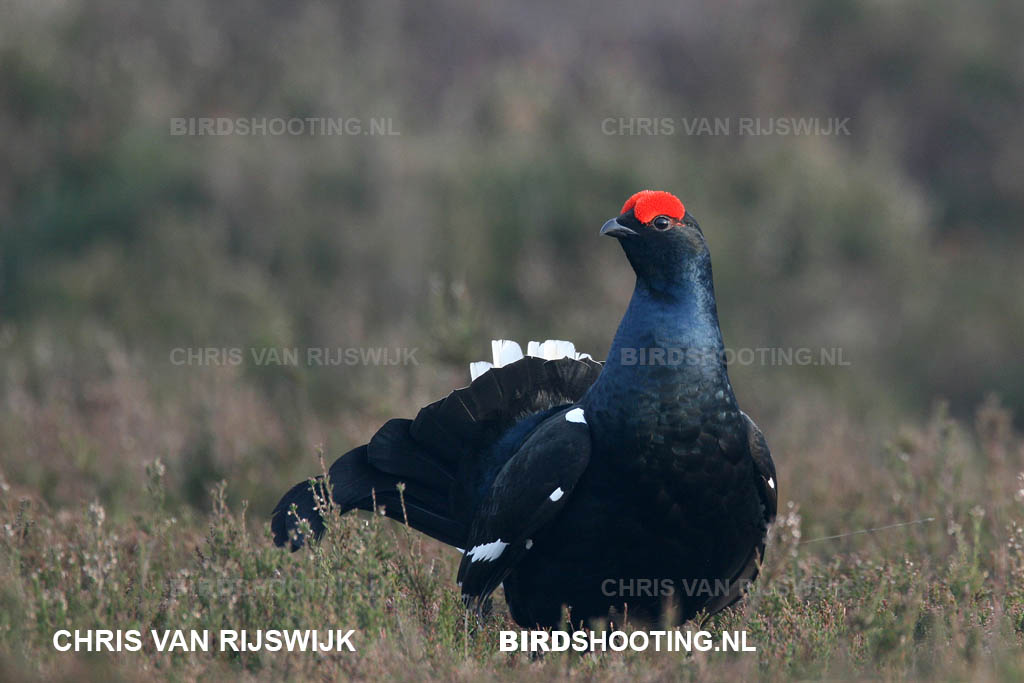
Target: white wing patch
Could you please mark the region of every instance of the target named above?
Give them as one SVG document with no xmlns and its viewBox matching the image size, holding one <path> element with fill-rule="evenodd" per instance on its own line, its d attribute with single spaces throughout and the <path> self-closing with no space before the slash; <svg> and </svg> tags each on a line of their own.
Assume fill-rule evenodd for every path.
<svg viewBox="0 0 1024 683">
<path fill-rule="evenodd" d="M 472 562 L 481 561 L 492 561 L 498 558 L 509 544 L 504 542 L 500 538 L 492 542 L 476 546 L 469 551 L 466 555 Z"/>
<path fill-rule="evenodd" d="M 556 502 L 564 495 L 564 491 L 558 486 L 549 496 L 549 501 Z"/>
<path fill-rule="evenodd" d="M 585 417 L 584 410 L 581 408 L 575 408 L 565 413 L 565 420 L 569 422 L 587 424 Z"/>
<path fill-rule="evenodd" d="M 533 544 L 533 540 L 531 539 L 526 539 L 525 544 L 525 549 L 529 550 L 530 549 L 532 548 Z"/>
<path fill-rule="evenodd" d="M 501 367 L 515 362 L 524 357 L 521 346 L 517 342 L 510 340 L 492 340 L 492 361 L 478 361 L 470 364 L 471 380 L 475 380 L 493 367 Z M 532 341 L 528 342 L 526 355 L 551 360 L 555 360 L 566 357 L 577 360 L 592 359 L 591 354 L 576 352 L 573 342 L 558 340 L 547 340 L 543 342 Z"/>
<path fill-rule="evenodd" d="M 775 490 L 776 486 L 773 478 L 769 477 L 768 482 L 769 487 Z"/>
</svg>

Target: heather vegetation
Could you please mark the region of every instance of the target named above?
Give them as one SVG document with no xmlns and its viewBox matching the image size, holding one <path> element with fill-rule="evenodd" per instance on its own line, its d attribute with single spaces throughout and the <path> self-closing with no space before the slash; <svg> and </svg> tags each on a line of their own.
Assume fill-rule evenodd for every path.
<svg viewBox="0 0 1024 683">
<path fill-rule="evenodd" d="M 422 678 L 754 678 L 1016 679 L 1024 675 L 1024 362 L 1024 273 L 1019 264 L 1024 232 L 1024 79 L 1018 46 L 1024 15 L 1014 3 L 732 2 L 699 9 L 658 4 L 487 4 L 173 3 L 136 7 L 103 1 L 6 4 L 0 35 L 0 422 L 0 678 Z M 468 381 L 467 362 L 489 356 L 490 338 L 568 339 L 600 359 L 630 295 L 633 277 L 615 245 L 596 230 L 643 186 L 674 191 L 700 221 L 713 253 L 719 310 L 737 396 L 767 434 L 779 470 L 780 516 L 757 590 L 742 606 L 712 618 L 710 629 L 748 629 L 757 653 L 550 655 L 538 660 L 497 652 L 498 630 L 513 627 L 499 593 L 486 619 L 465 616 L 454 585 L 456 552 L 370 514 L 336 520 L 320 547 L 290 555 L 270 546 L 267 517 L 282 490 L 367 437 L 390 416 L 406 416 Z M 358 628 L 358 654 L 65 654 L 54 651 L 51 634 L 59 628 L 332 628 Z M 389 121 L 391 135 L 172 135 L 175 117 L 315 117 Z M 846 120 L 847 135 L 740 135 L 740 118 Z M 309 362 L 308 349 L 355 349 L 336 366 Z M 729 134 L 698 134 L 701 119 L 729 122 Z M 297 349 L 300 363 L 274 362 L 267 350 Z M 915 524 L 833 539 L 817 539 L 906 522 Z M 797 348 L 824 362 L 787 362 Z"/>
</svg>

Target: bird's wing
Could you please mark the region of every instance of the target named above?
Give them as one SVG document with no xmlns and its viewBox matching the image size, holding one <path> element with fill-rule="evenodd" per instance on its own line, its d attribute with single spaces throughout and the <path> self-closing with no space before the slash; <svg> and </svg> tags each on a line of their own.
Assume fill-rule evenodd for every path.
<svg viewBox="0 0 1024 683">
<path fill-rule="evenodd" d="M 763 510 L 765 534 L 760 542 L 754 546 L 736 575 L 731 578 L 727 592 L 711 600 L 704 609 L 707 618 L 739 600 L 749 588 L 758 576 L 766 545 L 768 526 L 775 520 L 777 512 L 778 486 L 775 468 L 765 437 L 760 429 L 747 414 L 741 412 L 746 424 L 749 449 L 755 468 L 756 485 Z"/>
<path fill-rule="evenodd" d="M 775 468 L 767 442 L 761 430 L 746 413 L 741 413 L 747 425 L 747 433 L 750 452 L 756 469 L 758 491 L 763 505 L 766 524 L 773 522 L 777 514 L 778 486 Z"/>
<path fill-rule="evenodd" d="M 532 432 L 498 474 L 471 525 L 468 543 L 458 573 L 463 599 L 468 606 L 475 602 L 479 606 L 533 546 L 533 536 L 563 508 L 589 461 L 591 450 L 591 437 L 582 407 L 573 407 L 554 414 Z"/>
</svg>

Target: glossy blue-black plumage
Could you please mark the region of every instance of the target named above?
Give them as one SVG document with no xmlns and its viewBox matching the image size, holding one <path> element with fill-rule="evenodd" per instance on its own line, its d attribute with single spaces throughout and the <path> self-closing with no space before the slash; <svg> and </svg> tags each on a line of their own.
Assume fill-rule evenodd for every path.
<svg viewBox="0 0 1024 683">
<path fill-rule="evenodd" d="M 568 605 L 575 623 L 627 608 L 632 618 L 656 620 L 667 607 L 678 621 L 718 610 L 735 601 L 757 573 L 767 526 L 775 516 L 777 483 L 771 457 L 760 430 L 739 409 L 729 381 L 714 294 L 710 257 L 700 229 L 689 215 L 644 225 L 629 211 L 616 220 L 621 229 L 603 231 L 619 238 L 638 280 L 604 366 L 589 361 L 527 359 L 488 371 L 466 388 L 422 410 L 414 421 L 392 421 L 366 446 L 342 457 L 331 469 L 335 500 L 342 510 L 397 500 L 399 480 L 404 483 L 410 525 L 466 551 L 458 573 L 467 603 L 479 603 L 502 582 L 513 618 L 522 625 L 556 625 Z M 291 507 L 307 517 L 311 513 L 309 486 L 298 485 L 279 503 L 272 522 L 277 543 L 301 544 Z"/>
</svg>

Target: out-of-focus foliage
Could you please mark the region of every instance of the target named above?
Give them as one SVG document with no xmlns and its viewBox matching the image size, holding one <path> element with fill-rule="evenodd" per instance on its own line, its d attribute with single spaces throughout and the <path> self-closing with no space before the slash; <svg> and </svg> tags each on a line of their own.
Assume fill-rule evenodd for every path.
<svg viewBox="0 0 1024 683">
<path fill-rule="evenodd" d="M 164 363 L 170 346 L 402 344 L 428 349 L 432 359 L 461 362 L 484 351 L 490 334 L 570 337 L 601 354 L 631 288 L 630 276 L 614 245 L 594 234 L 628 194 L 643 186 L 675 190 L 702 222 L 713 250 L 723 323 L 731 347 L 842 347 L 852 366 L 844 370 L 738 367 L 739 385 L 822 384 L 861 405 L 889 402 L 921 409 L 940 393 L 962 412 L 994 388 L 1015 408 L 1024 405 L 1022 270 L 1017 263 L 1024 203 L 1024 78 L 1019 45 L 1024 9 L 1014 3 L 728 2 L 700 9 L 667 3 L 559 5 L 544 3 L 167 3 L 158 7 L 101 2 L 8 2 L 0 35 L 0 221 L 0 303 L 8 344 L 29 340 L 41 320 L 64 352 L 83 355 L 85 327 Z M 171 136 L 168 120 L 183 116 L 389 118 L 400 136 Z M 739 136 L 739 117 L 847 118 L 850 136 Z M 607 135 L 631 117 L 731 119 L 731 136 L 686 135 L 678 121 L 673 135 Z M 335 410 L 349 394 L 336 374 L 307 377 L 321 409 Z"/>
</svg>

